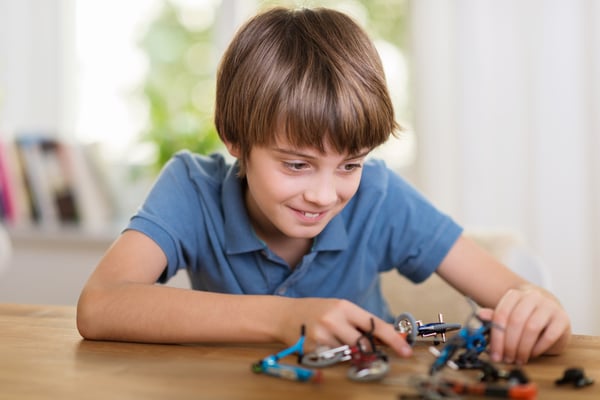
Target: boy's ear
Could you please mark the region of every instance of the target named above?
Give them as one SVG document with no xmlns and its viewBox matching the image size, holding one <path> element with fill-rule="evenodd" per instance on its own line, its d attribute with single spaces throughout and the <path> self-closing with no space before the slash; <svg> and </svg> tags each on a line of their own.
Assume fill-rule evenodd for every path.
<svg viewBox="0 0 600 400">
<path fill-rule="evenodd" d="M 232 156 L 236 158 L 240 158 L 240 152 L 239 145 L 231 143 L 232 142 L 226 141 L 224 143 L 228 151 Z"/>
</svg>

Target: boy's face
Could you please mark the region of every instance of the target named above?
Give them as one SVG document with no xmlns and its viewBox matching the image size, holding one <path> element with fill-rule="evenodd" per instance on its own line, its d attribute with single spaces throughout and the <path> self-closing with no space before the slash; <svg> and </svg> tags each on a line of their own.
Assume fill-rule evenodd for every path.
<svg viewBox="0 0 600 400">
<path fill-rule="evenodd" d="M 286 141 L 280 139 L 275 145 L 253 147 L 246 163 L 246 175 L 248 186 L 245 200 L 252 223 L 259 236 L 265 241 L 292 238 L 312 239 L 320 233 L 331 219 L 339 213 L 357 191 L 362 173 L 362 165 L 370 149 L 365 149 L 357 155 L 339 154 L 326 145 L 324 155 L 315 148 L 295 148 Z"/>
</svg>

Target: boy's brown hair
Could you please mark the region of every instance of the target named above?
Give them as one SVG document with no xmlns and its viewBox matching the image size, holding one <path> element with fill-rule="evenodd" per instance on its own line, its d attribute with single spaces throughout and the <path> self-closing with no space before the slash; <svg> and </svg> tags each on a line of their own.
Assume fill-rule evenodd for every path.
<svg viewBox="0 0 600 400">
<path fill-rule="evenodd" d="M 274 143 L 278 135 L 284 134 L 291 144 L 300 147 L 315 147 L 324 152 L 325 140 L 340 153 L 355 154 L 365 149 L 372 149 L 383 143 L 398 130 L 379 55 L 366 33 L 348 15 L 326 8 L 306 9 L 273 8 L 252 18 L 240 28 L 223 56 L 217 75 L 215 121 L 220 138 L 237 149 L 240 154 L 240 174 L 244 176 L 244 166 L 253 145 L 268 145 Z"/>
</svg>

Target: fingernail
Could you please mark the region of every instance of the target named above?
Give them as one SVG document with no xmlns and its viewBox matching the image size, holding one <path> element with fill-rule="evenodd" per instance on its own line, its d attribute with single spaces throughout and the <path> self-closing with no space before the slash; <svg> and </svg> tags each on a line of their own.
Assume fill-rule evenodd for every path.
<svg viewBox="0 0 600 400">
<path fill-rule="evenodd" d="M 491 356 L 492 361 L 496 362 L 500 362 L 501 361 L 501 357 L 500 354 L 496 353 L 492 353 Z"/>
<path fill-rule="evenodd" d="M 401 355 L 404 357 L 408 357 L 412 355 L 412 348 L 410 347 L 402 347 L 401 350 Z"/>
<path fill-rule="evenodd" d="M 508 358 L 508 357 L 504 359 L 504 362 L 507 364 L 512 364 L 514 360 L 512 358 Z"/>
</svg>

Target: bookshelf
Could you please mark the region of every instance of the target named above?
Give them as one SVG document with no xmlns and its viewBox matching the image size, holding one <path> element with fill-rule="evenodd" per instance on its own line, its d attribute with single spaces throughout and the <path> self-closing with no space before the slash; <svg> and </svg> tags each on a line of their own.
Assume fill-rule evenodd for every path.
<svg viewBox="0 0 600 400">
<path fill-rule="evenodd" d="M 148 182 L 126 185 L 112 182 L 109 170 L 93 145 L 61 141 L 50 135 L 21 135 L 9 140 L 0 136 L 0 222 L 7 230 L 12 250 L 6 267 L 0 271 L 0 302 L 39 304 L 76 304 L 81 289 L 104 253 L 126 224 L 126 220 L 140 201 L 149 184 Z M 177 287 L 189 287 L 187 275 L 179 274 L 168 285 Z M 117 198 L 129 202 L 129 205 L 118 204 Z"/>
<path fill-rule="evenodd" d="M 27 227 L 49 230 L 69 226 L 74 226 L 87 230 L 100 230 L 116 220 L 118 208 L 112 190 L 107 165 L 102 164 L 102 158 L 96 146 L 59 140 L 49 135 L 26 134 L 17 136 L 13 140 L 0 140 L 0 216 L 5 225 L 18 228 Z"/>
</svg>

